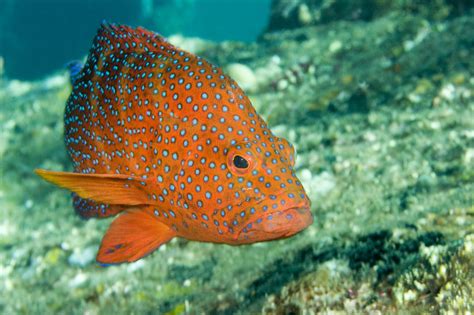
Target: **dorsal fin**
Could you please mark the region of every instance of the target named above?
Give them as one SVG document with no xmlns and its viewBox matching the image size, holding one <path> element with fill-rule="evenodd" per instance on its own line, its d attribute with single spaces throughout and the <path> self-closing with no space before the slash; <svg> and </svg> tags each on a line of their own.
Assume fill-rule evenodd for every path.
<svg viewBox="0 0 474 315">
<path fill-rule="evenodd" d="M 92 48 L 93 51 L 97 50 L 103 53 L 117 49 L 121 49 L 125 52 L 132 50 L 137 53 L 145 52 L 151 50 L 162 49 L 162 50 L 173 47 L 172 45 L 167 42 L 165 38 L 158 34 L 140 27 L 134 28 L 124 25 L 119 25 L 111 23 L 103 22 L 94 40 Z"/>
<path fill-rule="evenodd" d="M 87 67 L 97 63 L 101 58 L 104 59 L 111 54 L 113 54 L 120 58 L 121 55 L 132 52 L 135 54 L 140 54 L 152 51 L 164 51 L 177 48 L 167 42 L 165 38 L 158 34 L 144 29 L 140 27 L 134 28 L 124 25 L 119 25 L 106 23 L 102 23 L 95 38 L 94 37 L 93 43 L 86 66 Z"/>
<path fill-rule="evenodd" d="M 119 25 L 103 22 L 95 37 L 86 62 L 80 73 L 75 78 L 74 83 L 79 82 L 83 79 L 90 79 L 96 75 L 101 77 L 105 74 L 111 73 L 113 69 L 108 68 L 108 64 L 112 61 L 121 59 L 126 55 L 133 54 L 138 55 L 150 52 L 154 52 L 166 54 L 174 54 L 179 50 L 171 44 L 167 42 L 165 38 L 158 34 L 147 30 L 141 27 L 134 28 L 124 25 Z M 113 54 L 114 58 L 110 58 Z"/>
</svg>

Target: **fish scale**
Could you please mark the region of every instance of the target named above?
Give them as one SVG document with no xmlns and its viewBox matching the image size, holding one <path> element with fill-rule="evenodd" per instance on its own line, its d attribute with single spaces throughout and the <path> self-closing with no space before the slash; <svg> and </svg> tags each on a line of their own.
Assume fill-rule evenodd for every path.
<svg viewBox="0 0 474 315">
<path fill-rule="evenodd" d="M 65 109 L 65 142 L 74 167 L 73 173 L 36 170 L 46 180 L 74 192 L 73 203 L 78 214 L 86 218 L 114 216 L 119 213 L 104 237 L 97 258 L 100 263 L 117 263 L 134 261 L 143 257 L 174 237 L 181 237 L 191 240 L 238 245 L 283 238 L 296 234 L 312 223 L 309 199 L 294 172 L 294 148 L 284 139 L 275 136 L 255 110 L 248 98 L 236 83 L 219 68 L 199 57 L 174 47 L 162 37 L 145 29 L 111 24 L 103 24 L 94 40 L 88 59 L 81 72 L 75 76 L 73 88 Z"/>
</svg>

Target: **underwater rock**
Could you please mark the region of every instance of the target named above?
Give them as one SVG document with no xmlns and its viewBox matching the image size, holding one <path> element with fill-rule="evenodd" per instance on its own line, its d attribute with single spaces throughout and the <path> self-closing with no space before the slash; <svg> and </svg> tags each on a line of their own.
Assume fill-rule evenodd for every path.
<svg viewBox="0 0 474 315">
<path fill-rule="evenodd" d="M 315 196 L 322 197 L 328 193 L 335 188 L 336 184 L 335 178 L 332 174 L 328 172 L 324 172 L 317 175 L 313 175 L 309 169 L 301 169 L 298 173 L 301 180 L 308 193 Z"/>
<path fill-rule="evenodd" d="M 0 91 L 0 99 L 5 98 L 8 96 L 11 97 L 19 97 L 24 95 L 32 90 L 32 84 L 29 82 L 22 81 L 16 80 L 10 80 Z"/>
<path fill-rule="evenodd" d="M 75 249 L 68 259 L 69 264 L 73 266 L 84 267 L 94 262 L 95 262 L 95 258 L 97 251 L 97 246 L 88 246 L 88 247 L 81 249 Z"/>
<path fill-rule="evenodd" d="M 463 243 L 460 247 L 438 246 L 421 246 L 420 251 L 421 255 L 420 259 L 412 269 L 401 276 L 393 287 L 394 301 L 399 309 L 407 309 L 414 308 L 431 312 L 440 313 L 453 313 L 466 314 L 474 311 L 474 289 L 472 285 L 474 282 L 474 235 L 472 234 L 465 238 Z"/>
<path fill-rule="evenodd" d="M 474 308 L 474 291 L 471 286 L 474 279 L 474 270 L 471 265 L 474 260 L 473 239 L 472 235 L 467 236 L 462 244 L 455 242 L 450 245 L 441 245 L 436 235 L 427 235 L 412 239 L 408 238 L 400 242 L 383 233 L 373 234 L 357 240 L 363 244 L 346 252 L 348 261 L 344 259 L 331 259 L 319 264 L 314 271 L 282 288 L 279 293 L 268 297 L 263 308 L 263 314 L 312 313 L 343 312 L 348 313 L 395 312 L 440 313 L 452 312 L 461 313 L 471 312 Z M 353 265 L 354 254 L 361 259 L 357 265 Z M 387 264 L 391 261 L 392 265 L 387 270 Z M 356 266 L 360 272 L 353 271 Z"/>
<path fill-rule="evenodd" d="M 328 110 L 337 114 L 367 113 L 379 106 L 398 104 L 403 106 L 411 104 L 438 104 L 446 101 L 446 97 L 471 98 L 465 73 L 472 65 L 468 47 L 474 45 L 473 37 L 466 34 L 465 29 L 474 28 L 473 10 L 463 16 L 455 17 L 447 21 L 430 23 L 420 16 L 412 15 L 386 15 L 369 23 L 355 23 L 349 27 L 348 22 L 339 21 L 332 24 L 264 34 L 263 41 L 270 46 L 273 54 L 277 53 L 281 61 L 280 66 L 282 75 L 276 77 L 271 84 L 260 87 L 260 91 L 268 93 L 262 96 L 264 106 L 274 107 L 268 110 L 275 113 L 274 117 L 284 117 L 277 112 L 283 107 L 290 109 L 291 115 L 282 120 L 269 120 L 275 124 L 283 123 L 288 118 L 293 125 L 298 121 L 310 120 L 321 116 Z M 298 98 L 298 108 L 285 100 L 288 98 Z M 372 42 L 368 42 L 369 37 L 382 44 L 375 50 Z M 448 72 L 446 80 L 440 80 L 439 72 Z M 301 72 L 296 70 L 295 60 L 302 60 L 298 62 Z M 286 97 L 274 93 L 281 90 Z M 316 38 L 314 34 L 329 34 Z M 443 58 L 443 63 L 439 64 L 439 58 Z"/>
<path fill-rule="evenodd" d="M 195 38 L 185 37 L 181 35 L 173 35 L 168 38 L 169 42 L 174 45 L 186 51 L 188 51 L 194 54 L 199 54 L 203 51 L 207 50 L 214 46 L 212 42 L 204 40 L 200 38 Z"/>
<path fill-rule="evenodd" d="M 376 2 L 363 0 L 353 1 L 342 0 L 334 1 L 298 0 L 274 0 L 272 3 L 272 11 L 268 27 L 268 31 L 272 31 L 284 29 L 301 27 L 312 24 L 327 23 L 331 21 L 342 19 L 359 20 L 357 19 L 370 20 L 373 16 L 373 12 L 375 3 L 366 3 L 369 2 Z"/>
<path fill-rule="evenodd" d="M 267 86 L 272 84 L 275 79 L 282 76 L 282 70 L 280 66 L 281 64 L 281 58 L 277 55 L 273 55 L 268 59 L 267 63 L 259 67 L 255 71 L 255 75 L 258 82 L 258 86 L 261 87 Z"/>
<path fill-rule="evenodd" d="M 68 286 L 71 290 L 72 289 L 79 287 L 83 285 L 88 281 L 88 275 L 82 272 L 80 272 L 76 274 L 74 278 L 73 278 L 69 281 Z"/>
<path fill-rule="evenodd" d="M 405 14 L 418 14 L 429 19 L 441 19 L 461 15 L 474 6 L 472 1 L 466 0 L 419 1 L 414 3 L 401 0 L 393 1 L 360 0 L 273 0 L 270 20 L 267 29 L 270 32 L 292 28 L 323 24 L 341 20 L 357 21 L 358 20 L 369 21 L 389 13 L 397 12 Z"/>
<path fill-rule="evenodd" d="M 233 63 L 226 66 L 225 70 L 227 74 L 235 80 L 244 91 L 249 92 L 255 92 L 257 88 L 257 80 L 255 75 L 253 71 L 247 66 L 243 64 Z"/>
</svg>

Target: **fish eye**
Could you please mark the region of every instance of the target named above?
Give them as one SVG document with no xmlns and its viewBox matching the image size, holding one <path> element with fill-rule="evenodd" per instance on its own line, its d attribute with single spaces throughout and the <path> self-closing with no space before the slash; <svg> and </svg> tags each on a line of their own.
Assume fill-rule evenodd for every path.
<svg viewBox="0 0 474 315">
<path fill-rule="evenodd" d="M 239 155 L 235 155 L 233 159 L 233 165 L 237 168 L 242 169 L 246 169 L 249 167 L 249 163 L 246 159 Z"/>
<path fill-rule="evenodd" d="M 227 156 L 227 165 L 231 173 L 237 176 L 240 176 L 251 173 L 256 166 L 256 162 L 255 157 L 250 149 L 243 150 L 241 146 L 237 145 L 229 149 Z"/>
</svg>

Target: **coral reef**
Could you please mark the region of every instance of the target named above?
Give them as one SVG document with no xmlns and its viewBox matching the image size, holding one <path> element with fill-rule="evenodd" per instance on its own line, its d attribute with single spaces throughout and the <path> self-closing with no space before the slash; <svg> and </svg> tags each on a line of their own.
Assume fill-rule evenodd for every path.
<svg viewBox="0 0 474 315">
<path fill-rule="evenodd" d="M 383 0 L 275 0 L 272 4 L 272 12 L 268 27 L 268 31 L 272 31 L 323 24 L 341 20 L 356 21 L 370 21 L 383 16 L 394 11 L 398 11 L 404 14 L 416 14 L 428 19 L 436 20 L 440 20 L 461 15 L 467 10 L 473 7 L 472 2 L 467 0 L 408 1 L 404 0 L 389 1 Z"/>
<path fill-rule="evenodd" d="M 474 271 L 472 264 L 474 260 L 473 241 L 473 234 L 467 236 L 463 243 L 455 242 L 448 245 L 439 245 L 442 241 L 440 234 L 428 233 L 413 239 L 396 240 L 387 233 L 382 232 L 363 237 L 349 250 L 340 250 L 339 256 L 334 258 L 328 257 L 324 262 L 320 262 L 315 270 L 301 278 L 283 287 L 279 293 L 268 297 L 263 310 L 263 314 L 316 314 L 321 312 L 368 313 L 376 312 L 383 313 L 468 313 L 473 311 L 474 306 L 472 302 L 474 295 L 472 284 L 474 280 Z"/>
</svg>

